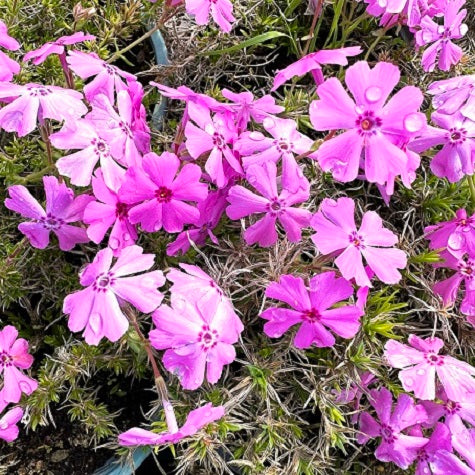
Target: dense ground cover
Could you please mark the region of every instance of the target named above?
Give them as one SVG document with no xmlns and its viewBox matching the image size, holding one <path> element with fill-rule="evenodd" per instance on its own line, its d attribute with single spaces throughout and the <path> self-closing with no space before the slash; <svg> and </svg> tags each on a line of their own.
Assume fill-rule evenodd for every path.
<svg viewBox="0 0 475 475">
<path fill-rule="evenodd" d="M 3 378 L 0 393 L 0 473 L 78 473 L 91 473 L 113 454 L 129 465 L 145 445 L 154 447 L 156 473 L 232 473 L 301 474 L 340 473 L 474 473 L 473 434 L 475 391 L 473 360 L 474 323 L 473 283 L 475 187 L 473 181 L 474 145 L 473 5 L 456 0 L 429 2 L 357 2 L 253 1 L 230 4 L 225 0 L 152 3 L 147 0 L 110 1 L 0 0 L 0 101 L 0 177 L 2 181 L 0 220 L 0 360 Z M 70 38 L 33 54 L 43 44 L 76 34 Z"/>
</svg>

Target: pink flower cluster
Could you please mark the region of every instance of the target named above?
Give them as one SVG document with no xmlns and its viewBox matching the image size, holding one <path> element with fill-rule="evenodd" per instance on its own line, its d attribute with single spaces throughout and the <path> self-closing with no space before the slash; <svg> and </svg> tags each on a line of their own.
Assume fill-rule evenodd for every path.
<svg viewBox="0 0 475 475">
<path fill-rule="evenodd" d="M 16 328 L 10 325 L 6 325 L 0 332 L 0 374 L 2 377 L 2 387 L 0 391 L 0 414 L 11 403 L 19 403 L 22 393 L 29 395 L 38 388 L 38 382 L 28 376 L 22 371 L 30 368 L 33 362 L 33 358 L 28 352 L 28 342 L 22 338 L 18 338 L 18 332 Z M 15 406 L 3 414 L 0 418 L 0 439 L 10 442 L 14 440 L 18 437 L 19 431 L 17 424 L 23 416 L 23 410 L 19 406 Z"/>
</svg>

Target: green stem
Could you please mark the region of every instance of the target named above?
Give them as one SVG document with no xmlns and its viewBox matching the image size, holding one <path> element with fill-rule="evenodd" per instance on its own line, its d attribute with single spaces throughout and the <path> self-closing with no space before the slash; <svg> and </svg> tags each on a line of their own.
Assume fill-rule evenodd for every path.
<svg viewBox="0 0 475 475">
<path fill-rule="evenodd" d="M 469 185 L 471 197 L 472 206 L 475 210 L 475 184 L 474 177 L 473 175 L 469 175 L 468 174 L 467 179 Z"/>
<path fill-rule="evenodd" d="M 17 176 L 15 179 L 16 182 L 21 184 L 25 184 L 39 180 L 47 173 L 55 168 L 55 164 L 49 164 L 48 166 L 37 172 L 29 174 L 28 176 L 24 177 Z"/>
<path fill-rule="evenodd" d="M 364 60 L 367 61 L 370 55 L 375 48 L 378 44 L 384 37 L 387 30 L 385 28 L 384 31 L 379 35 L 376 38 L 370 46 L 367 51 L 365 55 Z"/>
</svg>

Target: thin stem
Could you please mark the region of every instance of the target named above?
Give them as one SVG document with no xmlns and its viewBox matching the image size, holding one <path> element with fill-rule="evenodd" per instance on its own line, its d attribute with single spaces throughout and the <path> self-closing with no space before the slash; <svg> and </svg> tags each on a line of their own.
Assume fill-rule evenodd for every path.
<svg viewBox="0 0 475 475">
<path fill-rule="evenodd" d="M 44 142 L 46 147 L 46 151 L 48 160 L 48 164 L 50 167 L 54 165 L 53 157 L 52 152 L 52 148 L 51 143 L 49 137 L 50 132 L 49 128 L 49 124 L 47 120 L 45 120 L 40 126 L 40 128 L 41 136 Z"/>
<path fill-rule="evenodd" d="M 127 317 L 137 333 L 143 344 L 149 359 L 154 375 L 155 384 L 163 405 L 169 433 L 174 433 L 178 432 L 178 427 L 173 408 L 169 400 L 168 391 L 166 385 L 155 360 L 149 340 L 143 334 L 138 324 L 134 311 L 128 306 L 125 311 Z"/>
<path fill-rule="evenodd" d="M 75 89 L 75 86 L 73 77 L 68 64 L 66 60 L 66 54 L 64 51 L 63 53 L 59 55 L 60 62 L 62 67 L 63 71 L 66 81 L 67 87 L 70 89 Z"/>
<path fill-rule="evenodd" d="M 55 168 L 54 164 L 50 164 L 38 172 L 31 173 L 25 177 L 16 176 L 15 181 L 21 184 L 25 184 L 39 180 L 41 180 L 45 174 L 51 171 Z"/>
<path fill-rule="evenodd" d="M 471 197 L 472 205 L 472 206 L 475 210 L 475 185 L 474 176 L 472 175 L 467 175 L 467 180 L 469 185 Z"/>
<path fill-rule="evenodd" d="M 316 6 L 312 21 L 312 23 L 309 32 L 307 41 L 302 52 L 302 56 L 305 56 L 308 52 L 309 47 L 311 42 L 318 18 L 321 12 L 322 7 L 323 3 L 323 0 L 318 0 L 317 6 Z"/>
<path fill-rule="evenodd" d="M 384 37 L 387 31 L 387 28 L 384 28 L 383 32 L 381 32 L 380 36 L 379 34 L 369 47 L 365 55 L 364 60 L 367 61 L 370 55 L 375 48 L 378 44 Z"/>
</svg>

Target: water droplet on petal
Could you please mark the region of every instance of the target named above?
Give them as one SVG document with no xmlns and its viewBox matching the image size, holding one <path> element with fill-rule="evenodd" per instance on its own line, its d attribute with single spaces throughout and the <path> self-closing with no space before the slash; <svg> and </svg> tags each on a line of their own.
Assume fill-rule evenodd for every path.
<svg viewBox="0 0 475 475">
<path fill-rule="evenodd" d="M 445 30 L 445 27 L 441 25 L 439 25 L 437 30 L 439 35 L 443 35 Z"/>
<path fill-rule="evenodd" d="M 406 386 L 410 387 L 414 384 L 414 380 L 411 378 L 406 378 L 405 381 Z"/>
<path fill-rule="evenodd" d="M 254 131 L 249 134 L 249 138 L 252 140 L 257 141 L 263 140 L 265 138 L 264 135 L 259 132 L 256 132 Z"/>
<path fill-rule="evenodd" d="M 382 90 L 380 87 L 376 86 L 371 86 L 366 89 L 365 93 L 365 97 L 368 102 L 373 103 L 377 102 L 381 99 L 382 95 Z"/>
<path fill-rule="evenodd" d="M 425 125 L 425 121 L 422 114 L 418 113 L 413 113 L 406 115 L 403 121 L 404 125 L 404 127 L 408 132 L 412 132 L 412 133 L 420 131 L 424 126 Z"/>
<path fill-rule="evenodd" d="M 423 369 L 419 369 L 418 371 L 417 369 L 417 374 L 421 376 L 425 375 L 426 371 Z"/>
<path fill-rule="evenodd" d="M 100 334 L 100 333 L 102 329 L 102 320 L 100 314 L 96 313 L 93 313 L 89 318 L 89 326 L 94 334 L 96 335 Z"/>
<path fill-rule="evenodd" d="M 256 183 L 257 181 L 257 177 L 254 175 L 250 175 L 248 178 L 248 182 L 252 184 Z"/>
<path fill-rule="evenodd" d="M 459 29 L 460 35 L 463 36 L 468 32 L 468 28 L 467 24 L 462 24 Z"/>
<path fill-rule="evenodd" d="M 265 129 L 267 129 L 274 128 L 276 125 L 275 121 L 271 118 L 270 117 L 266 117 L 263 121 L 263 125 Z"/>
<path fill-rule="evenodd" d="M 1 421 L 0 424 L 0 429 L 3 430 L 7 429 L 8 427 L 8 423 L 5 421 Z"/>
<path fill-rule="evenodd" d="M 120 241 L 116 238 L 114 237 L 110 237 L 109 242 L 109 246 L 112 250 L 116 250 L 118 249 L 120 245 Z"/>
<path fill-rule="evenodd" d="M 156 222 L 158 223 L 155 223 L 154 227 L 154 231 L 159 231 L 161 229 L 162 225 L 162 223 L 160 222 Z"/>
<path fill-rule="evenodd" d="M 429 469 L 426 467 L 423 468 L 423 473 L 429 474 L 427 473 L 429 473 Z"/>
<path fill-rule="evenodd" d="M 386 8 L 387 6 L 387 0 L 378 0 L 378 5 L 382 8 Z"/>
<path fill-rule="evenodd" d="M 365 110 L 363 106 L 357 105 L 355 107 L 355 112 L 358 114 L 363 114 Z"/>
<path fill-rule="evenodd" d="M 126 233 L 124 233 L 123 236 L 122 235 L 124 241 L 127 241 L 131 239 L 131 238 L 130 234 Z"/>
<path fill-rule="evenodd" d="M 116 123 L 115 121 L 111 119 L 111 120 L 108 121 L 107 124 L 108 127 L 111 128 L 111 129 L 116 127 Z"/>
</svg>

